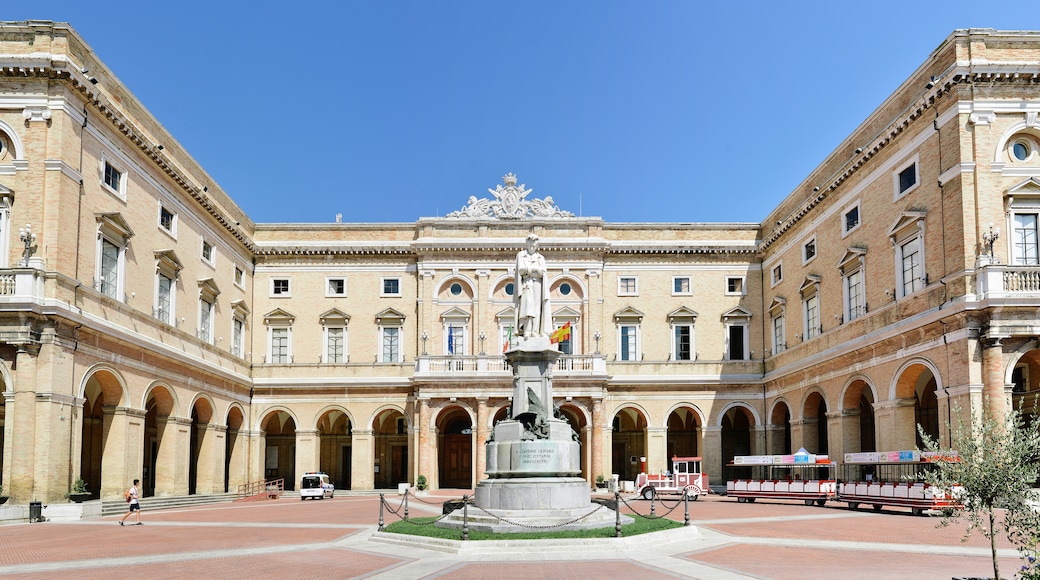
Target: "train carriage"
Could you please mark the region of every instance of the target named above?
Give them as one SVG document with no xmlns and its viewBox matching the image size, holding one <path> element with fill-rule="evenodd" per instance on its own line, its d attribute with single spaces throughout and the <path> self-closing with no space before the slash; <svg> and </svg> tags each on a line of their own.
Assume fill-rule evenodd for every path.
<svg viewBox="0 0 1040 580">
<path fill-rule="evenodd" d="M 737 498 L 738 503 L 753 502 L 758 498 L 769 499 L 802 500 L 807 505 L 815 504 L 822 506 L 836 494 L 836 483 L 831 474 L 832 464 L 827 455 L 814 455 L 800 448 L 796 454 L 787 455 L 737 456 L 728 466 L 727 495 Z"/>
</svg>

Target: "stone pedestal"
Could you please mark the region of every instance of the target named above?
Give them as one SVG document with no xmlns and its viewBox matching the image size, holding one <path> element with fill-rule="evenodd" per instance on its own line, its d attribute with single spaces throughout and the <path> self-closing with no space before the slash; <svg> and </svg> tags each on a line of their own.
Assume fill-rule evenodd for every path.
<svg viewBox="0 0 1040 580">
<path fill-rule="evenodd" d="M 525 340 L 507 352 L 506 357 L 513 370 L 514 384 L 511 418 L 497 423 L 485 447 L 487 479 L 478 482 L 473 505 L 468 509 L 466 522 L 470 530 L 510 533 L 550 530 L 592 529 L 616 525 L 616 513 L 602 505 L 591 503 L 590 485 L 581 476 L 581 453 L 577 435 L 566 421 L 555 417 L 552 390 L 552 369 L 561 353 L 545 337 L 537 337 Z M 458 509 L 438 522 L 439 527 L 463 528 L 463 509 Z M 632 523 L 632 517 L 622 516 L 622 524 Z"/>
</svg>

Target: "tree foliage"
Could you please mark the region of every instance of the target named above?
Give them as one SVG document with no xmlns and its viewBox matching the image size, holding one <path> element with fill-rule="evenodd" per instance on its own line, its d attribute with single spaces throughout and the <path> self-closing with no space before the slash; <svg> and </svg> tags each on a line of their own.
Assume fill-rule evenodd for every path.
<svg viewBox="0 0 1040 580">
<path fill-rule="evenodd" d="M 1040 475 L 1040 431 L 1035 417 L 1027 417 L 1019 410 L 1012 409 L 1002 417 L 994 417 L 973 409 L 968 425 L 962 420 L 951 426 L 952 449 L 942 447 L 939 442 L 922 432 L 925 450 L 938 452 L 937 468 L 925 474 L 925 481 L 958 498 L 964 509 L 945 512 L 940 525 L 948 525 L 956 521 L 967 521 L 964 541 L 977 530 L 990 541 L 994 578 L 1000 579 L 996 542 L 1002 531 L 1029 562 L 1022 571 L 1028 574 L 1035 556 L 1040 528 L 1040 517 L 1031 502 L 1035 502 L 1033 486 Z"/>
</svg>

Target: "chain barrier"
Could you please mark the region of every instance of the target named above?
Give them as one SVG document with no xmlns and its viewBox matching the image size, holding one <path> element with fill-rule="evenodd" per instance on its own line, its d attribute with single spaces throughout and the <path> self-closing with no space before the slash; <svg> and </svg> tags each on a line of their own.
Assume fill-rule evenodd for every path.
<svg viewBox="0 0 1040 580">
<path fill-rule="evenodd" d="M 398 517 L 399 521 L 403 521 L 415 526 L 426 526 L 433 525 L 447 517 L 449 514 L 444 514 L 432 521 L 428 522 L 418 522 L 408 516 L 406 507 L 408 494 L 407 491 L 401 502 L 395 510 L 386 500 L 383 494 L 380 494 L 381 507 L 380 514 L 380 532 L 383 527 L 382 519 L 383 507 L 391 514 Z M 401 515 L 401 511 L 404 506 L 405 512 L 404 516 Z M 430 505 L 437 505 L 430 502 L 421 502 Z"/>
<path fill-rule="evenodd" d="M 601 503 L 597 508 L 590 512 L 569 521 L 548 525 L 533 525 L 516 522 L 497 516 L 488 512 L 479 506 L 473 505 L 474 508 L 493 518 L 498 521 L 522 528 L 536 529 L 545 530 L 558 528 L 579 522 L 589 517 L 605 507 Z"/>
<path fill-rule="evenodd" d="M 684 489 L 682 496 L 676 501 L 674 505 L 669 508 L 664 500 L 657 500 L 668 510 L 663 514 L 656 514 L 653 509 L 653 504 L 652 502 L 651 514 L 647 515 L 641 513 L 631 504 L 629 504 L 627 500 L 619 495 L 619 500 L 627 507 L 631 510 L 633 514 L 646 519 L 663 519 L 670 515 L 673 511 L 683 504 L 684 498 L 686 496 L 686 492 Z M 655 501 L 653 498 L 651 502 Z"/>
</svg>

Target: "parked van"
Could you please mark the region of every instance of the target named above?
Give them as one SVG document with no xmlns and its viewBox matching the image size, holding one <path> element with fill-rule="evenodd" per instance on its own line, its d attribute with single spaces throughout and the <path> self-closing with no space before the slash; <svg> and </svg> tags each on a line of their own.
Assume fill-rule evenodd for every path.
<svg viewBox="0 0 1040 580">
<path fill-rule="evenodd" d="M 324 499 L 325 497 L 334 498 L 334 485 L 330 482 L 329 477 L 326 473 L 320 472 L 307 472 L 302 476 L 300 487 L 300 496 L 301 500 L 312 498 Z"/>
</svg>

